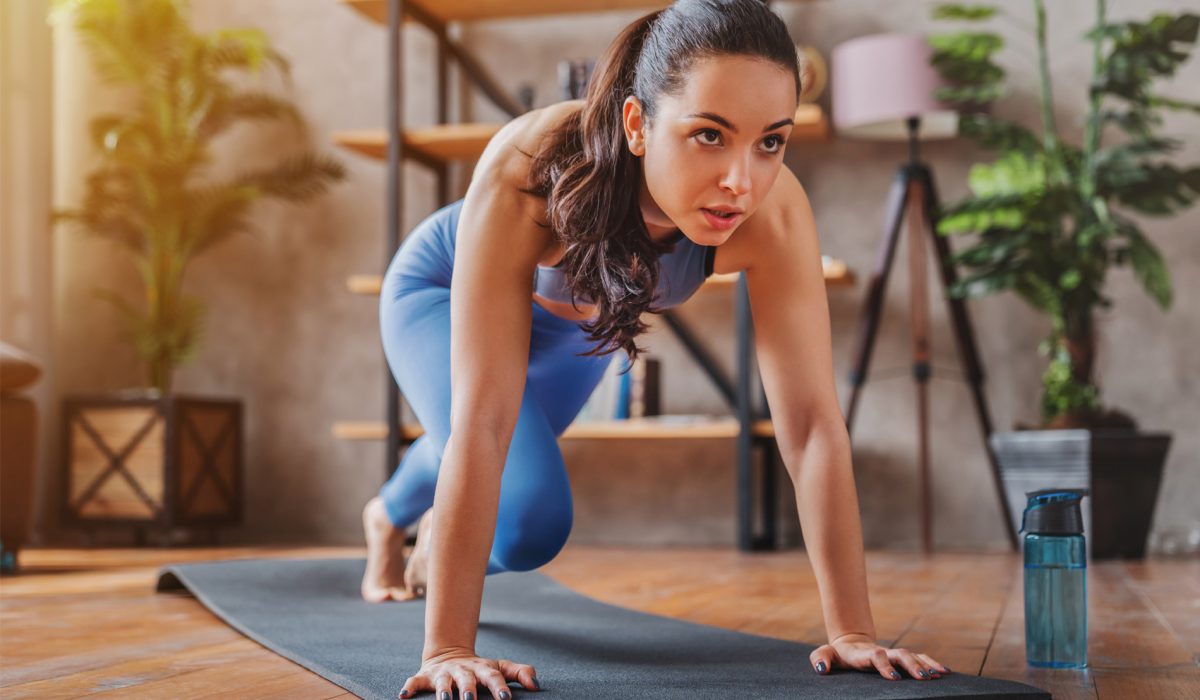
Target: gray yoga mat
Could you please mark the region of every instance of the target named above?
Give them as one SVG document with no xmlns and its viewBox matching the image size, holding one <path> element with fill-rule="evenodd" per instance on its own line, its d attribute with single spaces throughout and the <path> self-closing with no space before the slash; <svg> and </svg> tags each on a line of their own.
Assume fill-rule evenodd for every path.
<svg viewBox="0 0 1200 700">
<path fill-rule="evenodd" d="M 873 672 L 837 670 L 827 676 L 816 675 L 807 658 L 815 647 L 623 609 L 579 595 L 539 572 L 509 572 L 486 577 L 476 650 L 482 657 L 510 659 L 535 666 L 546 698 L 802 698 L 833 699 L 856 698 L 988 698 L 1049 700 L 1049 693 L 1023 683 L 954 673 L 939 679 L 890 681 Z M 257 642 L 366 699 L 395 700 L 405 679 L 419 669 L 423 638 L 425 600 L 368 604 L 358 596 L 365 563 L 364 559 L 249 559 L 168 566 L 160 570 L 156 591 L 187 590 L 225 622 Z M 524 691 L 516 681 L 509 683 L 515 699 L 537 697 L 538 691 Z M 491 695 L 481 686 L 476 694 L 483 700 Z"/>
</svg>

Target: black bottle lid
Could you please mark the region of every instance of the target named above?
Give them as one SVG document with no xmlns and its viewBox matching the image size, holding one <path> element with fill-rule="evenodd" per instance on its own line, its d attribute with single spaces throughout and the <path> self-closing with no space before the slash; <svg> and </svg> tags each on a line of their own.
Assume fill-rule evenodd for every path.
<svg viewBox="0 0 1200 700">
<path fill-rule="evenodd" d="M 1021 532 L 1044 534 L 1081 534 L 1083 530 L 1083 520 L 1080 508 L 1081 498 L 1090 493 L 1089 489 L 1050 488 L 1026 493 L 1028 504 L 1024 512 Z"/>
</svg>

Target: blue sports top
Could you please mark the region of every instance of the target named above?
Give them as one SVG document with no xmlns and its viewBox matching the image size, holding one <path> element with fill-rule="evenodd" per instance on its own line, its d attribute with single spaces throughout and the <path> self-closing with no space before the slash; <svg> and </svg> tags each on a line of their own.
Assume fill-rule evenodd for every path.
<svg viewBox="0 0 1200 700">
<path fill-rule="evenodd" d="M 673 248 L 659 257 L 659 282 L 654 297 L 654 305 L 661 308 L 667 308 L 679 305 L 692 296 L 695 292 L 712 273 L 715 247 L 696 244 L 678 230 L 669 241 L 675 244 Z M 546 266 L 538 264 L 534 272 L 534 290 L 536 294 L 553 301 L 572 303 L 573 298 L 567 285 L 565 275 L 559 266 Z M 591 299 L 585 296 L 579 299 L 580 304 L 592 305 Z"/>
<path fill-rule="evenodd" d="M 413 284 L 423 285 L 431 282 L 448 288 L 451 284 L 457 240 L 458 220 L 464 201 L 460 199 L 431 214 L 404 238 L 385 275 L 385 287 L 382 293 L 383 299 L 400 293 Z M 670 250 L 660 255 L 658 262 L 660 266 L 659 283 L 654 296 L 654 306 L 668 308 L 685 302 L 712 273 L 716 247 L 699 245 L 686 238 L 682 232 L 677 232 L 668 242 L 675 244 Z M 534 290 L 540 297 L 571 304 L 571 296 L 562 270 L 558 267 L 538 265 L 534 272 Z M 583 298 L 578 303 L 590 305 L 590 300 Z"/>
</svg>

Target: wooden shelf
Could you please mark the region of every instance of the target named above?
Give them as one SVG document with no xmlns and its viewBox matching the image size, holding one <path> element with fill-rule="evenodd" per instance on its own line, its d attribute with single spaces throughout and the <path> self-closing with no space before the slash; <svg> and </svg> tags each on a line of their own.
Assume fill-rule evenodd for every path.
<svg viewBox="0 0 1200 700">
<path fill-rule="evenodd" d="M 359 274 L 361 275 L 353 275 L 347 278 L 346 283 L 347 288 L 351 293 L 371 296 L 379 296 L 382 284 L 382 275 Z"/>
<path fill-rule="evenodd" d="M 440 125 L 411 129 L 404 132 L 404 145 L 412 154 L 426 161 L 441 162 L 478 159 L 491 139 L 504 124 L 476 123 Z M 333 136 L 336 144 L 377 160 L 386 160 L 389 140 L 384 129 L 367 129 L 362 130 L 339 132 Z"/>
<path fill-rule="evenodd" d="M 370 441 L 385 440 L 387 436 L 386 424 L 381 421 L 337 421 L 332 428 L 332 433 L 336 439 L 356 441 Z M 401 435 L 403 440 L 412 441 L 423 435 L 423 429 L 418 425 L 408 424 L 401 426 Z"/>
<path fill-rule="evenodd" d="M 407 0 L 406 5 L 415 5 L 426 15 L 438 22 L 472 21 L 518 17 L 643 9 L 648 11 L 666 6 L 667 2 L 651 0 L 420 0 Z M 378 24 L 387 24 L 387 0 L 341 0 L 346 5 Z M 412 17 L 406 15 L 406 21 L 412 21 Z"/>
<path fill-rule="evenodd" d="M 854 275 L 841 260 L 829 258 L 823 258 L 826 286 L 853 286 L 855 279 Z M 382 282 L 382 275 L 359 274 L 348 277 L 346 281 L 347 289 L 353 293 L 358 294 L 377 297 L 380 293 Z M 736 283 L 740 273 L 729 273 L 725 274 L 715 274 L 707 278 L 704 286 L 715 288 L 729 287 Z"/>
<path fill-rule="evenodd" d="M 788 143 L 807 142 L 821 142 L 828 141 L 831 136 L 830 124 L 826 114 L 820 104 L 804 103 L 798 106 L 794 118 L 794 126 Z"/>
<path fill-rule="evenodd" d="M 602 421 L 579 421 L 570 425 L 561 437 L 565 439 L 734 439 L 740 434 L 738 421 L 731 417 L 699 416 L 658 416 L 637 419 Z M 335 437 L 342 440 L 377 441 L 387 439 L 387 425 L 380 421 L 343 421 L 334 424 L 332 431 Z M 775 434 L 772 420 L 756 420 L 753 426 L 753 433 L 756 437 L 771 438 Z M 423 428 L 414 424 L 401 425 L 401 434 L 406 441 L 412 441 L 423 435 Z"/>
<path fill-rule="evenodd" d="M 425 162 L 442 163 L 453 161 L 478 159 L 490 141 L 504 124 L 496 123 L 465 123 L 457 124 L 437 125 L 406 130 L 404 134 L 404 146 L 412 156 Z M 335 144 L 377 160 L 386 160 L 389 137 L 384 129 L 364 129 L 334 133 Z M 791 142 L 821 142 L 830 139 L 829 122 L 823 110 L 816 104 L 801 104 L 796 113 Z"/>
</svg>

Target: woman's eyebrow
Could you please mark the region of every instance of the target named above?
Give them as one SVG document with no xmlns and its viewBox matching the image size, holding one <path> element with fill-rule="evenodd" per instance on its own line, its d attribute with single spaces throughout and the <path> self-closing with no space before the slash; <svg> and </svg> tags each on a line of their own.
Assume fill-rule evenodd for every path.
<svg viewBox="0 0 1200 700">
<path fill-rule="evenodd" d="M 722 116 L 711 112 L 703 112 L 686 115 L 685 118 L 701 118 L 713 121 L 725 127 L 734 133 L 738 133 L 738 129 Z M 786 125 L 793 125 L 794 121 L 790 118 L 785 118 L 764 127 L 763 132 L 770 131 Z"/>
</svg>

